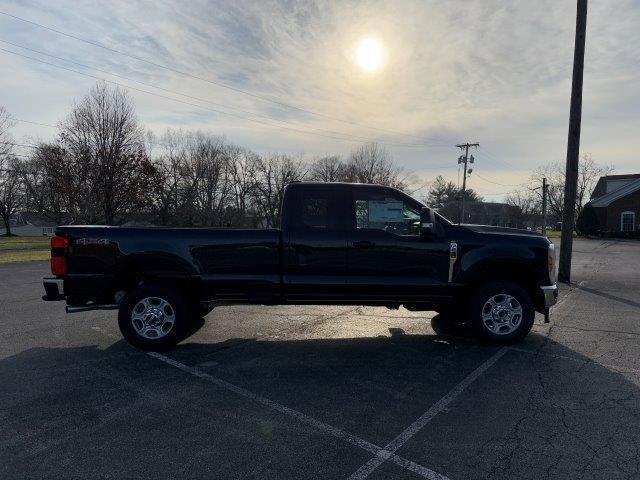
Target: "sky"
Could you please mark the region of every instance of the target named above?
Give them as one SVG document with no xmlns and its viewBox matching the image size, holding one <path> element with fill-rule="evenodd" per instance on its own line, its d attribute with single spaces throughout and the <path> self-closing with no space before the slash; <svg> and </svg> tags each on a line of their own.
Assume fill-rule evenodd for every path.
<svg viewBox="0 0 640 480">
<path fill-rule="evenodd" d="M 0 101 L 14 118 L 55 126 L 100 78 L 128 87 L 142 125 L 159 135 L 168 128 L 202 129 L 261 153 L 277 152 L 310 157 L 331 154 L 346 156 L 362 142 L 373 140 L 384 144 L 400 167 L 417 185 L 441 175 L 458 183 L 457 142 L 480 142 L 468 185 L 489 200 L 497 200 L 529 180 L 532 171 L 541 165 L 565 159 L 575 30 L 575 0 L 515 1 L 511 0 L 291 1 L 86 1 L 0 0 Z M 640 125 L 640 5 L 636 0 L 592 0 L 588 6 L 581 153 L 589 153 L 600 164 L 613 165 L 616 173 L 639 173 L 640 165 L 636 158 Z M 12 131 L 14 139 L 25 142 L 54 139 L 56 128 L 17 121 Z M 358 47 L 364 39 L 373 39 L 380 51 L 380 68 L 366 71 L 359 62 Z"/>
</svg>

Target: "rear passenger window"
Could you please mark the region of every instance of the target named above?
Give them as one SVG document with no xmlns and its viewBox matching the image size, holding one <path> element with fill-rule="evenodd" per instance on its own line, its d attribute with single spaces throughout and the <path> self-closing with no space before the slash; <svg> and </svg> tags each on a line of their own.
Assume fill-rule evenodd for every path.
<svg viewBox="0 0 640 480">
<path fill-rule="evenodd" d="M 306 227 L 319 228 L 325 229 L 329 227 L 329 201 L 327 198 L 309 197 L 303 197 L 301 208 L 300 223 Z"/>
</svg>

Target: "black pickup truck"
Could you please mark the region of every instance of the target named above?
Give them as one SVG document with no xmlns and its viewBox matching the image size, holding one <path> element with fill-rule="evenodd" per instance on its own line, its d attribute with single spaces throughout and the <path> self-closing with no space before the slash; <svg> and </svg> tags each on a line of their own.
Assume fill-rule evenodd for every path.
<svg viewBox="0 0 640 480">
<path fill-rule="evenodd" d="M 53 276 L 44 279 L 45 300 L 66 300 L 67 313 L 107 308 L 119 310 L 119 327 L 125 339 L 141 349 L 156 350 L 171 347 L 184 338 L 192 320 L 207 314 L 214 306 L 224 304 L 321 304 L 381 306 L 391 308 L 404 307 L 413 311 L 436 311 L 447 320 L 469 319 L 480 338 L 493 343 L 514 343 L 529 333 L 536 311 L 546 314 L 557 299 L 554 270 L 555 250 L 546 237 L 530 231 L 475 225 L 455 225 L 404 193 L 389 187 L 359 184 L 302 182 L 289 184 L 284 190 L 281 229 L 230 229 L 136 228 L 97 226 L 59 226 L 51 242 L 51 267 Z"/>
</svg>

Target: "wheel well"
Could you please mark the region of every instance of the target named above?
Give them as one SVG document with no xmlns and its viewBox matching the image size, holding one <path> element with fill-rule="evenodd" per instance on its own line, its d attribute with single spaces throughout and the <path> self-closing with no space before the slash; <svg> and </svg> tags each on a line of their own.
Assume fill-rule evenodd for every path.
<svg viewBox="0 0 640 480">
<path fill-rule="evenodd" d="M 147 265 L 138 263 L 131 263 L 117 272 L 113 279 L 109 293 L 110 298 L 118 303 L 120 301 L 114 298 L 120 292 L 129 293 L 138 285 L 142 283 L 160 282 L 164 284 L 168 284 L 186 292 L 192 292 L 194 293 L 200 290 L 191 287 L 195 284 L 193 277 L 189 273 L 182 269 L 170 268 L 162 268 L 162 265 L 156 265 L 157 268 L 149 269 Z"/>
<path fill-rule="evenodd" d="M 511 264 L 502 264 L 498 263 L 481 267 L 473 274 L 467 287 L 467 290 L 472 290 L 478 286 L 485 284 L 489 281 L 502 280 L 507 280 L 512 281 L 520 285 L 530 296 L 531 300 L 535 303 L 537 298 L 537 279 L 533 276 L 526 269 L 515 266 Z"/>
</svg>

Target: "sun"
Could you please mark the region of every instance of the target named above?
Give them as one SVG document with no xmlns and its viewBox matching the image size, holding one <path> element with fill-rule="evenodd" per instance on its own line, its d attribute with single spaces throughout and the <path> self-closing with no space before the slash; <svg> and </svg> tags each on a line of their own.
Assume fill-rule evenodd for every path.
<svg viewBox="0 0 640 480">
<path fill-rule="evenodd" d="M 357 46 L 356 53 L 357 64 L 364 70 L 370 72 L 375 72 L 382 66 L 383 56 L 383 50 L 381 44 L 376 38 L 370 37 L 366 37 L 361 39 Z"/>
</svg>

